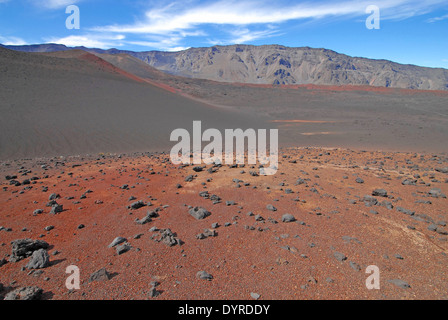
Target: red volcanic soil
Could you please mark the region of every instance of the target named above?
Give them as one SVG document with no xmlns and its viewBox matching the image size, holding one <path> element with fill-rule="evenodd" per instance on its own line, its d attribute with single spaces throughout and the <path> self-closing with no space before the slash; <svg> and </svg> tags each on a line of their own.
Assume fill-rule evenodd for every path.
<svg viewBox="0 0 448 320">
<path fill-rule="evenodd" d="M 117 73 L 135 81 L 140 82 L 144 82 L 144 80 L 115 66 L 104 60 L 92 54 L 88 53 L 84 53 L 79 56 L 79 59 L 91 62 L 100 67 L 104 70 L 107 70 L 112 72 Z"/>
<path fill-rule="evenodd" d="M 112 73 L 116 74 L 121 75 L 127 78 L 141 83 L 146 81 L 137 76 L 133 74 L 121 69 L 110 63 L 93 54 L 86 52 L 82 50 L 68 50 L 70 51 L 47 52 L 37 54 L 43 56 L 60 58 L 69 59 L 78 59 L 82 61 L 86 61 L 93 65 L 93 70 Z"/>
<path fill-rule="evenodd" d="M 141 79 L 144 81 L 152 85 L 160 88 L 163 89 L 172 93 L 180 93 L 179 91 L 172 87 L 167 84 L 160 82 L 155 81 L 148 79 Z"/>
<path fill-rule="evenodd" d="M 174 166 L 166 154 L 140 154 L 91 158 L 60 158 L 12 161 L 1 164 L 0 219 L 0 259 L 7 263 L 0 267 L 0 282 L 4 287 L 1 296 L 16 288 L 34 286 L 42 288 L 46 299 L 251 299 L 251 293 L 258 293 L 262 299 L 447 299 L 448 234 L 447 221 L 447 157 L 443 155 L 352 151 L 345 149 L 294 148 L 280 151 L 279 171 L 274 176 L 255 176 L 256 166 L 215 166 L 215 172 L 209 172 L 210 164 L 201 173 L 193 170 L 196 166 Z M 11 242 L 18 239 L 44 240 L 49 244 L 50 266 L 37 271 L 24 268 L 31 258 L 8 263 L 12 250 Z M 72 264 L 80 268 L 81 289 L 69 291 L 66 287 L 66 268 Z M 380 290 L 367 290 L 366 285 L 366 267 L 376 265 L 380 271 Z M 170 229 L 182 243 L 172 246 L 156 241 L 162 235 L 153 229 Z M 118 236 L 125 237 L 132 249 L 119 255 L 109 244 Z M 56 201 L 63 206 L 63 212 L 53 215 L 46 205 L 52 192 L 61 196 Z M 190 216 L 188 206 L 205 208 L 212 214 L 201 221 Z M 111 274 L 111 280 L 89 282 L 90 275 L 103 267 Z M 155 209 L 159 214 L 143 225 L 136 222 Z M 196 237 L 206 229 L 213 229 L 217 234 L 200 240 Z M 196 278 L 197 271 L 206 271 L 214 277 L 211 281 Z M 149 296 L 153 281 L 159 282 L 157 298 Z M 296 222 L 282 223 L 282 216 L 287 213 L 294 215 Z M 147 205 L 135 210 L 127 207 L 140 199 Z M 384 189 L 387 194 L 371 196 L 374 189 Z M 4 178 L 16 175 L 17 186 Z M 222 202 L 213 204 L 212 195 L 220 196 Z M 267 205 L 273 205 L 278 211 L 267 210 Z M 32 214 L 36 209 L 43 209 L 43 214 Z M 185 181 L 190 174 L 195 178 L 189 182 Z M 46 226 L 53 226 L 53 230 L 45 231 Z M 30 178 L 30 184 L 22 183 Z M 366 206 L 370 201 L 377 204 Z"/>
</svg>

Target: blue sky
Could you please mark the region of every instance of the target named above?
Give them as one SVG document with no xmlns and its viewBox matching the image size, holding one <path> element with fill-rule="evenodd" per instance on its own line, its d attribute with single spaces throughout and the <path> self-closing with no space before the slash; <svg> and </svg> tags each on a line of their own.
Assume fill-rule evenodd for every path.
<svg viewBox="0 0 448 320">
<path fill-rule="evenodd" d="M 312 1 L 290 0 L 226 0 L 216 1 L 194 0 L 177 0 L 167 1 L 145 0 L 0 0 L 0 43 L 13 45 L 43 43 L 60 43 L 69 46 L 82 46 L 140 51 L 155 50 L 175 51 L 193 47 L 234 44 L 278 44 L 294 47 L 307 46 L 317 48 L 325 48 L 353 56 L 381 59 L 424 66 L 448 68 L 448 0 L 385 0 L 355 1 L 351 0 L 333 1 L 326 0 Z M 66 28 L 66 6 L 76 4 L 80 10 L 80 30 L 70 30 Z M 380 29 L 367 29 L 366 21 L 370 14 L 365 11 L 370 4 L 380 8 Z"/>
</svg>

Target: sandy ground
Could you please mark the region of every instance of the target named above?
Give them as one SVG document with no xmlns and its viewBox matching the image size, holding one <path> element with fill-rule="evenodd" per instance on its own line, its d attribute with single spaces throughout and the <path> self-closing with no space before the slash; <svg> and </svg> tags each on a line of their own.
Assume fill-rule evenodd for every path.
<svg viewBox="0 0 448 320">
<path fill-rule="evenodd" d="M 283 146 L 339 147 L 372 150 L 419 152 L 446 152 L 446 138 L 448 134 L 447 92 L 360 87 L 288 86 L 249 85 L 221 83 L 211 81 L 176 77 L 162 73 L 129 56 L 94 55 L 81 51 L 73 51 L 39 54 L 7 51 L 3 48 L 0 52 L 0 113 L 0 159 L 11 159 L 107 153 L 158 151 L 171 148 L 173 144 L 169 138 L 172 131 L 178 128 L 191 129 L 194 120 L 201 120 L 204 128 L 279 129 L 279 143 Z"/>
<path fill-rule="evenodd" d="M 117 66 L 146 80 L 190 98 L 220 107 L 227 110 L 240 111 L 253 116 L 263 116 L 273 122 L 279 128 L 280 144 L 284 146 L 293 146 L 339 147 L 375 150 L 415 152 L 447 152 L 446 138 L 448 134 L 448 93 L 444 91 L 409 90 L 363 86 L 271 85 L 235 84 L 196 79 L 188 79 L 165 74 L 146 65 L 137 59 L 124 55 L 98 55 L 102 58 Z"/>
<path fill-rule="evenodd" d="M 201 120 L 203 129 L 216 128 L 220 130 L 227 128 L 270 128 L 264 117 L 216 107 L 189 99 L 150 84 L 138 78 L 118 69 L 93 55 L 81 52 L 68 52 L 65 58 L 18 52 L 0 51 L 0 156 L 1 160 L 10 159 L 73 155 L 163 150 L 169 146 L 175 145 L 170 141 L 170 134 L 174 129 L 183 128 L 192 131 L 193 120 Z"/>
</svg>

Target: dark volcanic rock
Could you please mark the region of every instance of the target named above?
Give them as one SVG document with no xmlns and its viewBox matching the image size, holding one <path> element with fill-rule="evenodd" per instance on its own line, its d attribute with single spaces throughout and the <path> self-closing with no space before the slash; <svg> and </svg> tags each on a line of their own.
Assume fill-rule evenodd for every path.
<svg viewBox="0 0 448 320">
<path fill-rule="evenodd" d="M 413 216 L 416 213 L 413 211 L 409 210 L 402 207 L 397 207 L 396 210 L 407 215 Z"/>
<path fill-rule="evenodd" d="M 209 280 L 209 281 L 213 279 L 213 276 L 205 271 L 199 271 L 196 275 L 197 278 L 200 279 L 205 280 Z"/>
<path fill-rule="evenodd" d="M 205 209 L 201 207 L 196 207 L 189 210 L 189 214 L 193 216 L 195 219 L 200 220 L 201 220 L 211 215 L 211 213 Z"/>
<path fill-rule="evenodd" d="M 341 262 L 346 260 L 348 258 L 345 255 L 339 252 L 334 252 L 334 256 L 337 260 Z"/>
<path fill-rule="evenodd" d="M 361 267 L 356 263 L 352 261 L 349 262 L 350 267 L 356 271 L 360 271 L 361 269 Z"/>
<path fill-rule="evenodd" d="M 387 197 L 387 191 L 383 189 L 376 189 L 372 192 L 372 196 Z"/>
<path fill-rule="evenodd" d="M 355 181 L 360 184 L 364 183 L 364 180 L 363 179 L 358 177 L 358 179 L 357 177 Z"/>
<path fill-rule="evenodd" d="M 58 204 L 54 204 L 56 205 L 53 205 L 50 211 L 50 214 L 57 214 L 63 212 L 63 205 Z"/>
<path fill-rule="evenodd" d="M 149 297 L 154 298 L 160 295 L 161 293 L 161 291 L 158 291 L 154 285 L 153 287 L 151 287 L 148 293 Z"/>
<path fill-rule="evenodd" d="M 145 206 L 147 205 L 141 200 L 136 202 L 135 202 L 128 206 L 129 210 L 130 209 L 136 210 Z"/>
<path fill-rule="evenodd" d="M 382 201 L 380 205 L 388 209 L 388 210 L 392 210 L 394 208 L 393 204 L 389 201 L 383 200 L 385 201 Z"/>
<path fill-rule="evenodd" d="M 39 240 L 23 239 L 19 239 L 21 240 L 16 240 L 12 242 L 12 253 L 9 260 L 11 262 L 16 262 L 28 257 L 32 255 L 34 251 L 41 249 L 46 249 L 50 246 L 47 242 Z"/>
<path fill-rule="evenodd" d="M 55 200 L 60 198 L 60 195 L 55 193 L 52 193 L 49 197 L 49 201 Z"/>
<path fill-rule="evenodd" d="M 363 197 L 362 201 L 364 202 L 365 206 L 370 207 L 376 205 L 378 202 L 379 201 L 375 198 L 369 195 L 367 195 Z"/>
<path fill-rule="evenodd" d="M 292 222 L 296 221 L 295 217 L 293 215 L 289 214 L 284 214 L 282 217 L 282 222 L 287 222 L 285 223 Z"/>
<path fill-rule="evenodd" d="M 31 269 L 42 269 L 48 267 L 50 264 L 50 258 L 46 250 L 44 249 L 40 249 L 35 251 L 34 251 L 32 255 L 30 260 L 26 266 L 26 268 Z"/>
<path fill-rule="evenodd" d="M 443 173 L 446 173 L 444 174 L 448 173 L 448 167 L 444 167 L 446 168 L 435 168 L 435 171 Z"/>
<path fill-rule="evenodd" d="M 138 224 L 143 225 L 148 223 L 152 221 L 152 219 L 147 215 L 141 219 L 138 219 L 138 218 L 134 221 Z"/>
<path fill-rule="evenodd" d="M 411 287 L 408 283 L 402 280 L 398 279 L 392 279 L 394 280 L 389 280 L 388 282 L 393 284 L 403 289 L 407 289 Z"/>
<path fill-rule="evenodd" d="M 409 179 L 405 179 L 402 181 L 402 185 L 416 185 L 417 181 L 416 179 L 411 179 L 407 178 Z"/>
<path fill-rule="evenodd" d="M 124 253 L 128 252 L 131 248 L 131 246 L 129 244 L 125 243 L 120 245 L 119 244 L 116 248 L 116 251 L 118 255 L 124 254 Z"/>
<path fill-rule="evenodd" d="M 217 236 L 217 232 L 215 230 L 209 229 L 205 229 L 204 232 L 197 235 L 196 238 L 200 240 L 205 239 L 209 237 L 213 237 Z"/>
<path fill-rule="evenodd" d="M 177 238 L 175 233 L 174 233 L 169 229 L 165 229 L 160 231 L 161 235 L 161 237 L 160 241 L 165 244 L 171 247 L 177 245 L 175 244 L 180 244 L 180 240 Z"/>
<path fill-rule="evenodd" d="M 108 247 L 111 248 L 116 246 L 122 243 L 127 241 L 127 239 L 122 237 L 116 237 L 111 243 Z"/>
<path fill-rule="evenodd" d="M 431 189 L 428 193 L 429 196 L 435 198 L 446 198 L 446 195 L 441 192 L 443 191 L 439 188 L 435 188 Z"/>
<path fill-rule="evenodd" d="M 109 274 L 105 268 L 101 268 L 103 269 L 98 270 L 90 275 L 89 282 L 98 281 L 107 281 L 111 279 L 111 275 Z"/>
<path fill-rule="evenodd" d="M 19 288 L 9 293 L 5 296 L 4 300 L 40 300 L 41 297 L 44 290 L 40 288 L 35 286 L 31 286 L 33 287 L 29 287 Z"/>
</svg>

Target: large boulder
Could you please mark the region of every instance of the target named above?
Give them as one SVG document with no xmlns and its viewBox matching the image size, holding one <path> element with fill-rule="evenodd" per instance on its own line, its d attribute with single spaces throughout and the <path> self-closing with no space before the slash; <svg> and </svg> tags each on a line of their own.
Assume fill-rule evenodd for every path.
<svg viewBox="0 0 448 320">
<path fill-rule="evenodd" d="M 26 266 L 26 268 L 31 269 L 42 269 L 48 267 L 50 264 L 50 258 L 46 250 L 44 249 L 40 249 L 38 250 L 33 252 L 33 253 L 30 260 Z"/>
<path fill-rule="evenodd" d="M 22 239 L 11 242 L 12 246 L 12 253 L 9 259 L 10 262 L 16 262 L 26 258 L 32 255 L 34 251 L 41 249 L 46 249 L 50 246 L 47 242 L 40 240 Z"/>
</svg>

